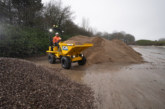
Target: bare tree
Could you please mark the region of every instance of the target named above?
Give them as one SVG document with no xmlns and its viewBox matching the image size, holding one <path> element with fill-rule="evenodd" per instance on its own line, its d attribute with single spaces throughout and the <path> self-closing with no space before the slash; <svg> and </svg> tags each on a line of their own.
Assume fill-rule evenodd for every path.
<svg viewBox="0 0 165 109">
<path fill-rule="evenodd" d="M 49 27 L 53 25 L 53 24 L 57 24 L 58 26 L 62 26 L 67 20 L 71 19 L 72 11 L 71 13 L 70 8 L 69 6 L 62 8 L 61 4 L 63 3 L 59 2 L 55 1 L 57 2 L 49 2 L 46 6 L 44 10 L 44 14 L 46 26 Z"/>
<path fill-rule="evenodd" d="M 1 20 L 6 21 L 8 21 L 6 22 L 12 23 L 12 10 L 11 12 L 12 8 L 12 5 L 11 0 L 0 0 L 0 16 L 1 16 L 0 20 L 3 21 Z"/>
<path fill-rule="evenodd" d="M 82 18 L 82 22 L 81 27 L 86 30 L 88 31 L 89 27 L 89 19 L 85 18 Z"/>
<path fill-rule="evenodd" d="M 12 0 L 13 7 L 17 10 L 17 15 L 19 24 L 23 24 L 29 26 L 33 26 L 35 22 L 34 23 L 34 19 L 36 18 L 36 12 L 40 11 L 43 6 L 43 3 L 42 5 L 41 0 Z"/>
</svg>

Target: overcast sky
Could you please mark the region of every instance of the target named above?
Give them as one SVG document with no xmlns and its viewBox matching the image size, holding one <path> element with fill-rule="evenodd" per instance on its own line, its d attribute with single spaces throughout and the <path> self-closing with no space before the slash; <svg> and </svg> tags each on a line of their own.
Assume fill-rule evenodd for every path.
<svg viewBox="0 0 165 109">
<path fill-rule="evenodd" d="M 141 39 L 145 39 L 156 40 L 160 38 L 165 38 L 165 0 L 62 0 L 63 4 L 66 5 L 70 5 L 75 17 L 74 21 L 75 23 L 80 25 L 82 21 L 82 17 L 83 18 L 89 19 L 89 22 L 90 26 L 95 28 L 99 31 L 103 32 L 107 32 L 111 33 L 115 31 L 124 31 L 133 35 L 136 37 L 136 40 Z M 51 0 L 43 0 L 44 4 L 45 3 Z"/>
</svg>

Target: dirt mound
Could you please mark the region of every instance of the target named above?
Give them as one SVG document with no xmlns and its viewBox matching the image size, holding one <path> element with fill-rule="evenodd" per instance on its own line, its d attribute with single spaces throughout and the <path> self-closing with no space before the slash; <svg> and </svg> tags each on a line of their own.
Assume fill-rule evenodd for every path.
<svg viewBox="0 0 165 109">
<path fill-rule="evenodd" d="M 69 43 L 73 44 L 78 45 L 84 44 L 78 41 L 70 40 L 68 40 L 63 42 L 66 43 L 71 44 Z"/>
<path fill-rule="evenodd" d="M 72 43 L 77 45 L 81 45 L 85 43 L 90 43 L 90 38 L 85 36 L 80 36 L 82 35 L 74 37 L 73 37 L 66 41 L 63 42 L 66 43 Z"/>
<path fill-rule="evenodd" d="M 28 61 L 16 59 L 6 58 L 0 58 L 0 108 L 7 109 L 5 108 L 16 109 L 30 109 L 28 108 L 37 109 L 89 109 L 93 109 L 93 99 L 92 92 L 89 88 L 84 85 L 79 84 L 72 81 L 67 78 L 63 75 L 59 73 L 60 71 L 59 69 L 53 70 L 41 67 L 34 64 Z"/>
<path fill-rule="evenodd" d="M 88 64 L 94 64 L 106 62 L 111 62 L 128 63 L 139 63 L 143 61 L 141 54 L 140 54 L 134 50 L 129 46 L 127 45 L 123 42 L 119 40 L 110 40 L 110 41 L 100 37 L 92 37 L 80 36 L 76 36 L 69 39 L 70 42 L 75 41 L 77 42 L 77 44 L 89 43 L 93 43 L 94 45 L 94 46 L 88 49 L 83 52 L 87 59 Z"/>
</svg>

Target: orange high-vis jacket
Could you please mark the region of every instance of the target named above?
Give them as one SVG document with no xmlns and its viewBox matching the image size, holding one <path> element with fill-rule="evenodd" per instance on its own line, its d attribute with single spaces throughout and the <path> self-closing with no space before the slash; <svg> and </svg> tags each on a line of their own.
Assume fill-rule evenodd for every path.
<svg viewBox="0 0 165 109">
<path fill-rule="evenodd" d="M 53 37 L 53 43 L 57 43 L 62 39 L 58 36 L 54 36 L 56 37 Z"/>
</svg>

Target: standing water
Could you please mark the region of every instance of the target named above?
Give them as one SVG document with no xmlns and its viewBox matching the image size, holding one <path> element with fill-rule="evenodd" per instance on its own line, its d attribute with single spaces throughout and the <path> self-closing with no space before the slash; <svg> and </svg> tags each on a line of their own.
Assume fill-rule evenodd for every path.
<svg viewBox="0 0 165 109">
<path fill-rule="evenodd" d="M 149 46 L 143 47 L 145 46 L 133 46 L 133 47 L 137 52 L 141 53 L 143 57 L 146 62 L 145 62 L 141 64 L 123 65 L 107 64 L 109 63 L 103 64 L 93 65 L 93 66 L 87 69 L 85 74 L 83 78 L 82 79 L 85 84 L 87 84 L 94 90 L 95 94 L 95 104 L 98 108 L 99 109 L 165 109 L 165 48 L 161 47 Z"/>
</svg>

